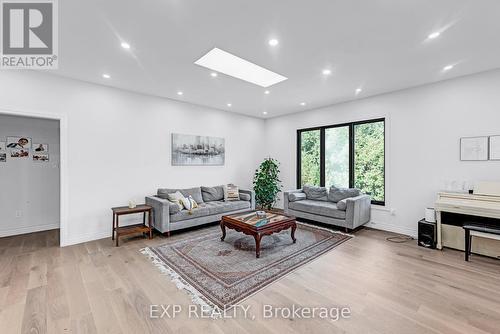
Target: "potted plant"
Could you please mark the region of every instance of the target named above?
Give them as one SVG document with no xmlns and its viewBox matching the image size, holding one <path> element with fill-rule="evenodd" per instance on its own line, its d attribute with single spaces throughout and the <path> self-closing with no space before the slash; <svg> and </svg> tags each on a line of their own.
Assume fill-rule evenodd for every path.
<svg viewBox="0 0 500 334">
<path fill-rule="evenodd" d="M 280 170 L 279 169 L 279 162 L 272 158 L 268 158 L 263 161 L 255 172 L 253 183 L 255 193 L 256 203 L 260 208 L 270 210 L 272 209 L 277 200 L 277 195 L 281 190 L 282 186 L 279 177 Z"/>
</svg>

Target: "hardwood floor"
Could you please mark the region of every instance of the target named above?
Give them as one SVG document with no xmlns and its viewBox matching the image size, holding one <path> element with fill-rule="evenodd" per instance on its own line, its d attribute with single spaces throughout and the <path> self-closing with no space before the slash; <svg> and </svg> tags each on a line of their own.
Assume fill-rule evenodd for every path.
<svg viewBox="0 0 500 334">
<path fill-rule="evenodd" d="M 114 247 L 110 238 L 59 249 L 57 230 L 0 239 L 0 333 L 279 333 L 500 333 L 500 261 L 475 255 L 469 263 L 463 261 L 463 253 L 447 249 L 441 252 L 417 247 L 415 241 L 399 244 L 387 242 L 385 238 L 393 234 L 369 229 L 362 229 L 356 233 L 356 237 L 264 289 L 243 303 L 251 307 L 250 312 L 256 316 L 256 320 L 239 317 L 235 319 L 188 319 L 187 312 L 182 312 L 174 319 L 149 319 L 149 304 L 179 304 L 185 307 L 191 303 L 188 295 L 179 289 L 138 251 L 142 247 L 160 244 L 166 239 L 158 234 L 152 241 L 140 237 L 123 240 L 119 248 Z M 302 306 L 349 307 L 352 315 L 349 319 L 331 320 L 317 319 L 262 319 L 263 304 L 290 307 L 294 304 Z"/>
</svg>

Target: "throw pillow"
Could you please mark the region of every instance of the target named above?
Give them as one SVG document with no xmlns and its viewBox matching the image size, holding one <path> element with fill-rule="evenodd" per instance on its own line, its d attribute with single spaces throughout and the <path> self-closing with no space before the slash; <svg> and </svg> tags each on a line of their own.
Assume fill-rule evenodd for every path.
<svg viewBox="0 0 500 334">
<path fill-rule="evenodd" d="M 251 195 L 246 193 L 241 193 L 240 191 L 239 195 L 239 199 L 243 201 L 251 201 Z"/>
<path fill-rule="evenodd" d="M 182 203 L 185 209 L 188 210 L 189 214 L 192 214 L 192 210 L 198 207 L 198 205 L 196 201 L 194 200 L 192 196 L 188 196 L 190 197 L 185 197 L 182 199 Z"/>
<path fill-rule="evenodd" d="M 169 201 L 168 200 L 169 209 L 169 213 L 171 214 L 175 214 L 179 212 L 182 208 L 183 206 L 179 203 L 177 201 L 177 203 Z"/>
<path fill-rule="evenodd" d="M 359 189 L 351 188 L 338 188 L 334 186 L 331 186 L 328 196 L 328 200 L 336 203 L 346 198 L 355 197 L 359 196 L 360 195 L 360 191 Z"/>
<path fill-rule="evenodd" d="M 233 184 L 229 184 L 224 188 L 226 189 L 225 194 L 225 201 L 234 201 L 239 200 L 239 188 Z"/>
<path fill-rule="evenodd" d="M 339 210 L 346 211 L 347 205 L 347 198 L 345 199 L 343 199 L 337 202 L 337 209 Z"/>
<path fill-rule="evenodd" d="M 162 188 L 158 189 L 158 196 L 164 198 L 166 194 L 168 200 L 168 194 L 179 192 L 185 197 L 192 196 L 194 200 L 198 202 L 199 203 L 203 203 L 202 193 L 200 187 L 193 187 L 195 188 L 178 189 Z"/>
<path fill-rule="evenodd" d="M 201 188 L 201 192 L 202 196 L 204 202 L 217 201 L 225 200 L 224 199 L 224 186 L 220 185 L 222 186 L 206 187 L 202 186 Z"/>
<path fill-rule="evenodd" d="M 306 199 L 310 200 L 327 201 L 327 188 L 323 187 L 304 185 L 303 187 L 303 191 L 306 195 Z"/>
<path fill-rule="evenodd" d="M 291 202 L 293 202 L 301 200 L 305 200 L 306 198 L 306 194 L 304 193 L 292 193 L 288 194 L 288 200 Z"/>
<path fill-rule="evenodd" d="M 179 210 L 182 210 L 183 208 L 182 200 L 185 198 L 180 191 L 178 191 L 176 192 L 167 194 L 167 198 L 170 202 L 175 203 L 179 206 Z"/>
</svg>

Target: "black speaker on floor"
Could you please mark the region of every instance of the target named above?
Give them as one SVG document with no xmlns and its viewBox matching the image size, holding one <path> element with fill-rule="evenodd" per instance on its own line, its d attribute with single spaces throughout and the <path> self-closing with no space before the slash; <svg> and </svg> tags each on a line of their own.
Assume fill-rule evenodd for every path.
<svg viewBox="0 0 500 334">
<path fill-rule="evenodd" d="M 434 249 L 436 248 L 437 228 L 435 222 L 427 222 L 424 218 L 418 222 L 418 245 L 424 247 Z"/>
</svg>

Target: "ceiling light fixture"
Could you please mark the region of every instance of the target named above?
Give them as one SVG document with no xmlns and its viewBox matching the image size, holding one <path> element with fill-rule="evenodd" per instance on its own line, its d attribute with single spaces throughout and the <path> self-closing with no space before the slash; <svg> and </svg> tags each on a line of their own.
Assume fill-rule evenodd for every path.
<svg viewBox="0 0 500 334">
<path fill-rule="evenodd" d="M 269 92 L 271 91 L 267 90 L 263 92 L 265 93 L 264 94 L 268 95 L 271 93 Z"/>
<path fill-rule="evenodd" d="M 322 72 L 323 75 L 330 75 L 331 74 L 331 70 L 329 69 L 324 69 Z"/>
<path fill-rule="evenodd" d="M 448 65 L 444 67 L 443 70 L 444 71 L 448 71 L 454 68 L 454 65 Z"/>
<path fill-rule="evenodd" d="M 305 106 L 307 104 L 305 102 L 301 102 L 300 104 L 301 106 Z"/>
<path fill-rule="evenodd" d="M 177 95 L 182 96 L 183 94 L 183 92 L 182 91 L 178 91 L 177 94 Z"/>
<path fill-rule="evenodd" d="M 214 48 L 195 62 L 195 64 L 208 68 L 216 72 L 225 74 L 266 88 L 282 81 L 287 80 L 287 78 L 281 75 L 264 68 L 232 54 L 217 48 Z"/>
<path fill-rule="evenodd" d="M 131 45 L 126 42 L 122 42 L 121 45 L 122 48 L 126 49 L 130 49 Z"/>
<path fill-rule="evenodd" d="M 106 79 L 110 79 L 112 77 L 110 75 L 105 73 L 106 74 L 102 74 L 102 77 Z"/>
<path fill-rule="evenodd" d="M 227 106 L 230 107 L 233 105 L 231 103 L 227 103 Z"/>
<path fill-rule="evenodd" d="M 268 42 L 269 45 L 272 46 L 277 46 L 279 43 L 280 42 L 276 39 L 270 39 Z"/>
<path fill-rule="evenodd" d="M 263 111 L 262 113 L 263 115 L 267 115 L 269 113 L 267 111 Z"/>
<path fill-rule="evenodd" d="M 428 35 L 428 39 L 434 39 L 440 36 L 441 33 L 439 32 L 434 32 Z"/>
<path fill-rule="evenodd" d="M 358 88 L 355 90 L 355 94 L 358 95 L 362 92 L 362 88 Z"/>
<path fill-rule="evenodd" d="M 213 77 L 217 77 L 218 76 L 217 72 L 212 72 L 210 75 Z"/>
</svg>

